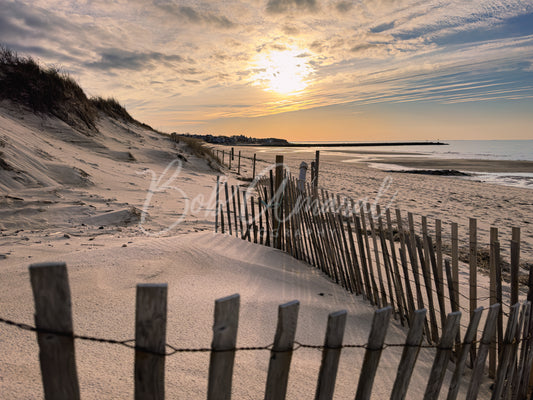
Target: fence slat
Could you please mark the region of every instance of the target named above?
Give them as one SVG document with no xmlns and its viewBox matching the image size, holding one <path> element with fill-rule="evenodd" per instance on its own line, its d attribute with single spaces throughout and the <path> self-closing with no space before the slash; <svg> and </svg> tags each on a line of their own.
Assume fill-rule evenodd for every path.
<svg viewBox="0 0 533 400">
<path fill-rule="evenodd" d="M 489 309 L 489 313 L 486 320 L 484 330 L 482 335 L 477 357 L 473 367 L 471 379 L 468 390 L 466 400 L 474 400 L 477 398 L 488 352 L 490 347 L 491 342 L 493 342 L 495 337 L 497 317 L 501 306 L 498 304 L 492 304 Z M 449 396 L 447 400 L 451 400 L 456 399 Z"/>
<path fill-rule="evenodd" d="M 361 230 L 361 222 L 359 217 L 355 213 L 355 209 L 354 207 L 353 215 L 354 227 L 356 232 L 356 236 L 359 250 L 359 254 L 361 262 L 360 264 L 362 268 L 363 278 L 365 283 L 366 293 L 366 297 L 370 302 L 371 304 L 375 304 L 373 290 L 367 263 L 365 253 L 365 247 L 363 237 Z"/>
<path fill-rule="evenodd" d="M 432 340 L 436 343 L 439 339 L 439 335 L 437 322 L 435 310 L 434 306 L 433 295 L 431 285 L 431 279 L 430 275 L 429 266 L 425 258 L 422 241 L 419 236 L 416 236 L 416 244 L 418 249 L 418 253 L 425 286 L 428 304 L 429 313 L 430 317 L 431 335 Z"/>
<path fill-rule="evenodd" d="M 219 232 L 218 231 L 218 220 L 219 200 L 219 189 L 220 179 L 220 175 L 217 176 L 216 188 L 216 192 L 215 209 L 215 233 Z"/>
<path fill-rule="evenodd" d="M 232 234 L 231 216 L 230 201 L 228 186 L 228 183 L 226 180 L 225 184 L 225 188 L 226 205 L 228 224 L 228 230 L 230 237 Z"/>
<path fill-rule="evenodd" d="M 334 391 L 338 367 L 342 346 L 346 322 L 347 314 L 346 310 L 331 313 L 328 317 L 328 323 L 324 345 L 325 347 L 322 354 L 322 360 L 316 389 L 315 400 L 328 400 L 333 398 Z"/>
<path fill-rule="evenodd" d="M 464 337 L 464 341 L 459 353 L 459 355 L 455 364 L 455 368 L 449 388 L 447 400 L 451 400 L 456 399 L 465 368 L 471 345 L 475 337 L 483 309 L 484 308 L 480 307 L 475 310 L 473 318 L 471 319 Z"/>
<path fill-rule="evenodd" d="M 73 334 L 71 299 L 66 263 L 42 263 L 30 265 L 29 270 L 35 305 L 35 324 L 37 328 L 65 334 L 65 336 L 48 333 L 38 332 L 37 337 L 41 372 L 45 399 L 55 399 L 64 400 L 80 398 L 79 387 L 76 369 L 75 352 Z"/>
<path fill-rule="evenodd" d="M 505 379 L 512 354 L 513 340 L 518 323 L 518 319 L 520 307 L 519 302 L 511 306 L 511 310 L 507 325 L 504 339 L 502 352 L 500 357 L 493 394 L 491 400 L 498 400 L 501 398 L 505 383 Z"/>
<path fill-rule="evenodd" d="M 373 266 L 368 235 L 365 218 L 364 206 L 361 202 L 359 207 L 360 213 L 360 218 L 361 228 L 363 235 L 365 245 L 366 253 L 366 260 L 370 277 L 372 283 L 373 297 L 374 301 L 372 302 L 379 307 L 381 303 L 380 293 L 379 293 L 374 274 L 373 270 Z"/>
<path fill-rule="evenodd" d="M 410 323 L 410 328 L 406 340 L 406 347 L 404 347 L 398 370 L 391 395 L 391 400 L 403 400 L 406 395 L 412 374 L 419 352 L 424 330 L 424 323 L 427 311 L 428 310 L 423 309 L 414 311 L 412 315 L 412 320 Z"/>
<path fill-rule="evenodd" d="M 477 220 L 474 218 L 469 218 L 469 279 L 470 317 L 471 319 L 473 317 L 473 313 L 477 306 Z M 475 345 L 471 347 L 471 353 L 472 361 L 475 360 L 476 354 L 476 349 Z"/>
<path fill-rule="evenodd" d="M 451 259 L 452 275 L 454 287 L 456 304 L 457 306 L 458 311 L 460 306 L 459 291 L 459 281 L 458 264 L 459 260 L 458 249 L 458 225 L 455 221 L 451 225 Z M 455 312 L 456 310 L 451 309 Z"/>
<path fill-rule="evenodd" d="M 404 325 L 404 320 L 406 317 L 409 318 L 409 312 L 404 290 L 401 279 L 396 253 L 390 210 L 388 207 L 386 210 L 387 227 L 387 231 L 390 244 L 390 250 L 392 261 L 393 273 L 395 285 L 396 294 L 399 308 L 401 324 Z"/>
<path fill-rule="evenodd" d="M 521 350 L 517 367 L 512 383 L 512 394 L 511 398 L 514 400 L 518 399 L 520 391 L 520 384 L 525 373 L 529 378 L 531 371 L 526 368 L 527 344 L 527 339 L 529 335 L 530 323 L 531 304 L 528 300 L 523 307 L 524 312 L 523 313 L 524 318 L 522 327 L 523 331 L 521 335 L 518 331 L 516 336 L 517 342 L 516 346 L 517 350 L 520 343 L 520 339 L 524 337 L 524 341 L 522 343 Z"/>
<path fill-rule="evenodd" d="M 357 252 L 355 246 L 353 231 L 350 222 L 349 217 L 346 222 L 347 226 L 348 237 L 352 256 L 351 255 L 353 265 L 352 265 L 356 280 L 356 289 L 357 289 L 356 293 L 359 294 L 365 293 L 364 292 L 363 280 L 361 272 L 361 268 L 358 261 Z"/>
<path fill-rule="evenodd" d="M 387 294 L 385 288 L 382 270 L 379 255 L 378 245 L 377 238 L 377 234 L 374 223 L 371 206 L 369 203 L 366 203 L 366 207 L 367 215 L 371 232 L 371 236 L 373 244 L 374 254 L 374 258 L 379 284 L 379 293 L 381 300 L 381 306 L 385 306 L 389 304 L 389 302 L 387 298 Z"/>
<path fill-rule="evenodd" d="M 265 400 L 281 400 L 285 399 L 286 394 L 294 341 L 296 330 L 299 306 L 299 301 L 295 300 L 279 306 L 278 313 L 278 322 L 273 347 L 271 353 L 265 392 Z"/>
<path fill-rule="evenodd" d="M 213 339 L 211 348 L 207 400 L 227 400 L 231 399 L 232 380 L 238 325 L 240 296 L 235 294 L 230 296 L 216 300 L 215 305 L 213 331 Z"/>
<path fill-rule="evenodd" d="M 524 371 L 522 374 L 518 396 L 518 398 L 525 398 L 527 394 L 529 383 L 533 374 L 532 366 L 533 362 L 533 349 L 532 342 L 533 340 L 532 335 L 527 335 L 529 336 L 523 338 L 525 341 L 525 348 L 522 350 L 526 353 L 526 357 L 524 365 Z M 529 273 L 529 278 L 528 283 L 529 288 L 527 297 L 527 301 L 530 302 L 530 316 L 529 321 L 526 321 L 525 324 L 524 329 L 526 329 L 526 323 L 528 332 L 533 332 L 533 311 L 531 306 L 533 306 L 533 268 L 530 268 Z"/>
<path fill-rule="evenodd" d="M 461 314 L 460 312 L 453 312 L 448 314 L 441 338 L 434 361 L 424 396 L 424 400 L 438 399 L 439 394 L 446 371 L 446 369 L 452 353 L 452 348 L 459 326 Z"/>
<path fill-rule="evenodd" d="M 386 334 L 388 329 L 390 317 L 393 309 L 390 306 L 377 310 L 374 314 L 372 325 L 365 354 L 357 389 L 355 400 L 361 400 L 370 399 L 372 389 L 384 342 Z"/>
<path fill-rule="evenodd" d="M 498 239 L 498 229 L 494 227 L 490 227 L 490 240 L 489 265 L 490 287 L 490 304 L 496 304 L 496 274 L 497 262 L 495 258 L 495 251 L 494 244 Z M 496 360 L 497 350 L 496 341 L 493 341 L 490 346 L 489 359 L 489 377 L 494 379 L 496 372 Z"/>
<path fill-rule="evenodd" d="M 135 400 L 156 399 L 164 399 L 165 355 L 154 354 L 149 352 L 164 354 L 166 343 L 167 297 L 167 284 L 138 284 L 136 298 L 135 353 Z"/>
<path fill-rule="evenodd" d="M 377 219 L 377 225 L 376 227 L 379 238 L 379 242 L 381 246 L 383 262 L 385 271 L 385 277 L 386 277 L 390 303 L 393 309 L 393 313 L 394 317 L 396 314 L 394 311 L 396 307 L 400 314 L 402 313 L 401 302 L 397 296 L 395 302 L 395 294 L 392 288 L 396 289 L 397 285 L 394 279 L 394 273 L 392 269 L 388 248 L 387 247 L 381 212 L 379 205 L 376 205 Z"/>
<path fill-rule="evenodd" d="M 520 249 L 520 228 L 514 227 L 512 229 L 511 252 L 511 272 L 511 304 L 514 304 L 518 302 L 518 279 L 519 271 Z"/>
</svg>

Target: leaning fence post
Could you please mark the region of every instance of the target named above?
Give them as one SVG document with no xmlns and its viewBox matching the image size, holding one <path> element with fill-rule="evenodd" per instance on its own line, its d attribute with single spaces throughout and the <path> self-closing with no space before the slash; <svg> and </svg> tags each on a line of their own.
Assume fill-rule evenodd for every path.
<svg viewBox="0 0 533 400">
<path fill-rule="evenodd" d="M 338 367 L 342 346 L 347 314 L 346 310 L 342 310 L 329 315 L 324 348 L 322 355 L 322 359 L 315 397 L 315 400 L 323 400 L 332 399 L 334 391 Z"/>
<path fill-rule="evenodd" d="M 495 253 L 495 244 L 498 240 L 498 229 L 494 227 L 490 227 L 490 240 L 489 265 L 490 289 L 490 304 L 492 305 L 497 303 L 496 297 L 496 270 L 499 266 L 499 260 L 496 260 Z M 496 373 L 497 351 L 496 341 L 492 341 L 490 346 L 489 359 L 489 377 L 494 378 Z"/>
<path fill-rule="evenodd" d="M 285 399 L 293 348 L 294 341 L 296 330 L 299 306 L 299 302 L 295 300 L 279 306 L 278 313 L 278 322 L 273 347 L 271 353 L 265 392 L 265 400 L 281 400 Z"/>
<path fill-rule="evenodd" d="M 298 184 L 298 188 L 299 192 L 304 192 L 305 190 L 306 174 L 308 166 L 305 162 L 306 161 L 302 161 L 300 165 L 299 177 Z"/>
<path fill-rule="evenodd" d="M 219 232 L 218 231 L 218 219 L 219 199 L 219 189 L 220 179 L 220 175 L 217 176 L 216 191 L 216 196 L 215 215 L 215 233 Z"/>
<path fill-rule="evenodd" d="M 472 320 L 474 311 L 477 307 L 477 220 L 474 218 L 470 218 L 469 221 L 469 286 L 470 308 L 470 317 Z M 471 352 L 472 362 L 476 356 L 476 348 L 474 344 L 471 348 Z"/>
<path fill-rule="evenodd" d="M 40 351 L 39 355 L 44 393 L 44 398 L 48 400 L 53 399 L 80 399 L 80 394 L 76 368 L 70 291 L 66 263 L 43 263 L 30 265 L 29 270 L 35 305 L 35 322 L 37 330 L 43 330 L 51 332 L 38 331 L 37 338 Z"/>
<path fill-rule="evenodd" d="M 212 349 L 210 359 L 207 400 L 227 400 L 231 399 L 232 380 L 238 324 L 240 294 L 235 294 L 231 296 L 216 300 L 215 303 Z"/>
<path fill-rule="evenodd" d="M 318 150 L 316 150 L 315 155 L 315 173 L 314 178 L 313 185 L 316 189 L 318 186 L 319 168 L 320 151 Z"/>
<path fill-rule="evenodd" d="M 458 247 L 458 223 L 454 222 L 451 225 L 451 253 L 452 251 L 451 257 L 452 275 L 455 294 L 456 305 L 458 310 L 460 306 L 459 291 L 459 281 L 458 264 L 459 260 Z"/>
<path fill-rule="evenodd" d="M 253 160 L 252 177 L 252 179 L 255 179 L 256 175 L 256 153 L 254 153 Z"/>
<path fill-rule="evenodd" d="M 465 334 L 463 344 L 460 349 L 459 355 L 458 355 L 454 372 L 449 388 L 447 400 L 452 400 L 456 399 L 460 384 L 466 365 L 466 363 L 472 343 L 475 339 L 481 315 L 483 311 L 483 307 L 479 307 L 474 311 L 474 315 L 469 324 Z"/>
<path fill-rule="evenodd" d="M 390 317 L 393 309 L 389 306 L 378 310 L 374 314 L 372 325 L 370 333 L 359 380 L 355 399 L 358 400 L 370 399 L 372 389 L 383 346 L 389 323 Z"/>
<path fill-rule="evenodd" d="M 423 336 L 425 319 L 427 310 L 425 309 L 412 311 L 411 315 L 410 328 L 406 340 L 406 346 L 404 347 L 401 359 L 391 395 L 391 400 L 400 400 L 405 398 L 408 388 L 416 360 L 419 354 L 420 346 Z"/>
<path fill-rule="evenodd" d="M 508 370 L 512 354 L 513 341 L 518 324 L 519 313 L 521 304 L 517 303 L 511 306 L 511 310 L 507 325 L 503 344 L 503 348 L 500 357 L 496 377 L 495 384 L 492 396 L 492 400 L 500 400 L 505 384 L 505 380 Z"/>
<path fill-rule="evenodd" d="M 165 356 L 167 309 L 167 284 L 138 284 L 136 296 L 135 357 L 135 400 L 154 399 L 164 399 L 165 376 Z"/>
<path fill-rule="evenodd" d="M 469 386 L 466 399 L 469 400 L 473 400 L 477 398 L 484 369 L 489 348 L 494 341 L 496 329 L 496 325 L 498 313 L 501 306 L 500 304 L 494 304 L 490 306 L 489 313 L 487 317 L 479 348 L 478 355 L 472 370 L 472 375 Z M 447 400 L 452 400 L 456 397 L 451 398 L 449 395 Z"/>
<path fill-rule="evenodd" d="M 283 195 L 280 191 L 284 177 L 283 178 L 284 164 L 284 159 L 283 155 L 276 155 L 275 180 L 274 185 L 275 183 L 274 191 L 275 189 L 275 194 L 273 194 L 272 199 L 274 201 L 273 220 L 272 218 L 273 226 L 273 231 L 274 247 L 281 250 L 282 241 L 281 234 L 282 224 L 281 224 L 283 204 Z"/>
<path fill-rule="evenodd" d="M 511 295 L 510 304 L 512 305 L 518 302 L 518 283 L 519 267 L 520 245 L 520 228 L 516 227 L 512 227 L 511 253 Z"/>
<path fill-rule="evenodd" d="M 461 312 L 453 312 L 448 314 L 445 325 L 443 328 L 442 334 L 432 368 L 430 374 L 427 387 L 424 396 L 424 400 L 437 399 L 439 394 L 446 371 L 446 369 L 452 353 L 452 349 L 455 338 L 459 328 Z"/>
</svg>

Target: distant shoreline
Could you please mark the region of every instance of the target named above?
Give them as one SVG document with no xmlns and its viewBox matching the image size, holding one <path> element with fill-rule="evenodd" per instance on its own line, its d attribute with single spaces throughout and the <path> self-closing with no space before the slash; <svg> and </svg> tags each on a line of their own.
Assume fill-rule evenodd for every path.
<svg viewBox="0 0 533 400">
<path fill-rule="evenodd" d="M 330 142 L 323 143 L 289 143 L 288 145 L 284 145 L 284 147 L 356 147 L 399 146 L 409 146 L 442 145 L 448 145 L 447 143 L 441 142 L 386 142 L 364 143 L 360 143 L 344 142 L 340 143 Z M 265 144 L 262 146 L 277 146 L 274 144 Z"/>
</svg>

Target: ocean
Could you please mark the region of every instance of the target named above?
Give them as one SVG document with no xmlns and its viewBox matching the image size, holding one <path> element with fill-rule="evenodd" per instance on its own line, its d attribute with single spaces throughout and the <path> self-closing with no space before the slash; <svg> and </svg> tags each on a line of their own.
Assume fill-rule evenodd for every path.
<svg viewBox="0 0 533 400">
<path fill-rule="evenodd" d="M 385 170 L 409 170 L 416 169 L 403 166 L 376 162 L 372 162 L 377 153 L 381 159 L 388 158 L 395 158 L 404 156 L 415 157 L 421 157 L 437 159 L 446 159 L 520 161 L 533 161 L 533 140 L 453 140 L 442 142 L 448 145 L 393 146 L 339 147 L 320 148 L 317 142 L 317 148 L 324 152 L 334 152 L 339 155 L 343 153 L 346 157 L 345 162 L 354 162 L 369 161 L 369 166 Z M 498 163 L 493 163 L 494 171 L 488 172 L 479 172 L 464 170 L 460 170 L 470 175 L 462 178 L 482 182 L 533 189 L 533 168 L 519 172 L 506 172 L 497 170 Z M 350 153 L 350 151 L 361 151 L 361 154 Z"/>
</svg>

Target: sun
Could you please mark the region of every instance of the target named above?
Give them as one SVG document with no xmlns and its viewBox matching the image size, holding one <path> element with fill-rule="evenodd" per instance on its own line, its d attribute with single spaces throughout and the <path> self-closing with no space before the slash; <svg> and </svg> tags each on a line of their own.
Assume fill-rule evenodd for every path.
<svg viewBox="0 0 533 400">
<path fill-rule="evenodd" d="M 301 49 L 292 48 L 285 50 L 275 50 L 267 53 L 263 53 L 259 55 L 255 63 L 255 67 L 256 73 L 253 79 L 255 84 L 268 91 L 272 91 L 282 95 L 293 95 L 301 93 L 307 87 L 310 82 L 310 77 L 314 71 L 308 61 L 309 53 Z"/>
</svg>

